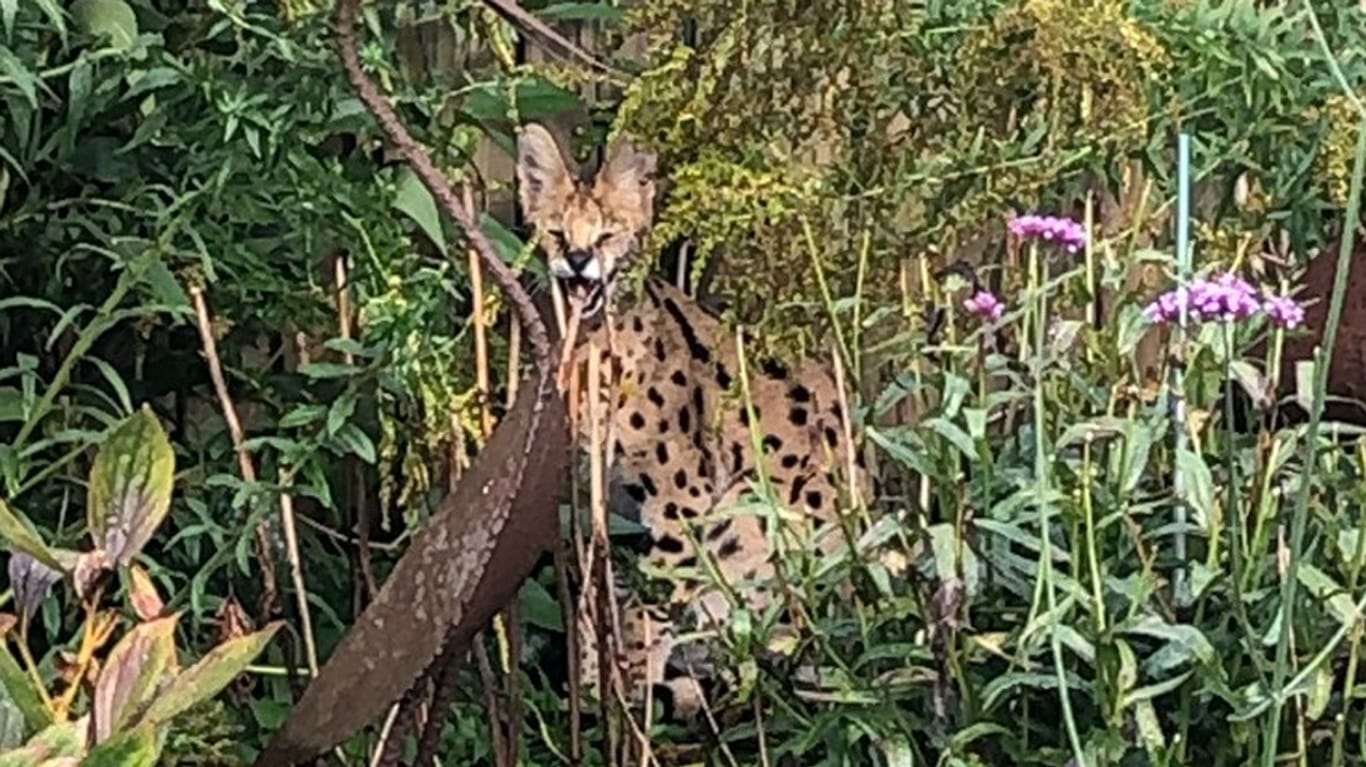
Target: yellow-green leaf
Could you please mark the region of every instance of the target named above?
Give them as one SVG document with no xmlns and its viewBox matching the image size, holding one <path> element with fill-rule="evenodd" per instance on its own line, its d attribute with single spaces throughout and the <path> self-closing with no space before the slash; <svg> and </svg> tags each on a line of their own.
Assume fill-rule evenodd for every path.
<svg viewBox="0 0 1366 767">
<path fill-rule="evenodd" d="M 393 206 L 413 220 L 438 249 L 445 252 L 446 244 L 440 218 L 436 204 L 430 192 L 412 170 L 405 166 L 398 171 L 397 189 Z"/>
<path fill-rule="evenodd" d="M 37 533 L 31 524 L 17 512 L 11 509 L 4 501 L 0 499 L 0 534 L 14 549 L 25 552 L 40 562 L 55 570 L 64 570 L 56 557 Z"/>
<path fill-rule="evenodd" d="M 51 717 L 38 694 L 32 685 L 31 679 L 23 670 L 10 652 L 7 645 L 0 643 L 0 683 L 4 688 L 4 692 L 24 716 L 25 722 L 31 731 L 40 731 L 51 723 Z"/>
<path fill-rule="evenodd" d="M 156 417 L 146 405 L 123 421 L 100 447 L 91 469 L 88 508 L 89 528 L 97 546 L 104 549 L 120 565 L 128 565 L 155 532 L 169 508 L 173 483 L 174 453 L 166 433 Z"/>
<path fill-rule="evenodd" d="M 0 767 L 31 767 L 65 757 L 75 757 L 81 754 L 84 742 L 83 737 L 88 719 L 83 717 L 77 720 L 52 724 L 39 732 L 22 747 L 0 754 Z"/>
<path fill-rule="evenodd" d="M 82 767 L 155 767 L 160 755 L 161 747 L 159 734 L 153 727 L 145 725 L 120 733 L 106 742 L 93 747 L 87 756 L 81 761 Z"/>
<path fill-rule="evenodd" d="M 146 708 L 172 664 L 175 656 L 174 632 L 179 613 L 137 625 L 119 641 L 105 662 L 97 679 L 91 708 L 93 743 L 100 744 L 121 733 L 132 723 L 135 715 Z"/>
<path fill-rule="evenodd" d="M 131 47 L 138 35 L 138 25 L 135 13 L 129 4 L 123 0 L 76 0 L 70 7 L 70 12 L 78 27 L 93 37 L 105 37 L 110 47 L 121 50 Z"/>
<path fill-rule="evenodd" d="M 167 684 L 142 717 L 142 722 L 159 726 L 198 703 L 213 697 L 239 675 L 260 654 L 282 625 L 279 620 L 256 632 L 229 640 L 218 646 Z"/>
</svg>

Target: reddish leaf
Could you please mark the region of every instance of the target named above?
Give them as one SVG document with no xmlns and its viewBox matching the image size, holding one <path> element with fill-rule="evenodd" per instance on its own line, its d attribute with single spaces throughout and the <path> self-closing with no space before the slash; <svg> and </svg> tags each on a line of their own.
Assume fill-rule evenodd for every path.
<svg viewBox="0 0 1366 767">
<path fill-rule="evenodd" d="M 102 743 L 121 731 L 151 702 L 175 657 L 174 632 L 179 613 L 135 626 L 112 650 L 96 683 L 91 710 L 91 730 L 92 744 Z"/>
<path fill-rule="evenodd" d="M 78 598 L 84 600 L 93 593 L 97 586 L 113 568 L 114 564 L 108 554 L 102 549 L 97 549 L 92 551 L 81 553 L 78 557 L 72 572 L 73 582 Z"/>
<path fill-rule="evenodd" d="M 159 617 L 164 608 L 164 603 L 158 593 L 155 585 L 145 570 L 136 564 L 130 568 L 130 601 L 135 612 L 139 618 L 145 621 L 149 621 Z"/>
</svg>

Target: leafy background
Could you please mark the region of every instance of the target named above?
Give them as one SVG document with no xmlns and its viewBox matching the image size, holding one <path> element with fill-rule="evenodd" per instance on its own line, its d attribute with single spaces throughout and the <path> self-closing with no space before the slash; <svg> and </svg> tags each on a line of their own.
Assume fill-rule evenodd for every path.
<svg viewBox="0 0 1366 767">
<path fill-rule="evenodd" d="M 866 548 L 901 551 L 904 568 L 861 552 L 821 568 L 791 564 L 821 639 L 776 660 L 760 651 L 773 616 L 737 620 L 720 644 L 742 676 L 720 710 L 723 736 L 661 723 L 649 739 L 667 758 L 730 764 L 1349 764 L 1366 754 L 1359 676 L 1364 454 L 1352 437 L 1305 452 L 1302 427 L 1240 417 L 1275 382 L 1280 343 L 1262 344 L 1263 326 L 1203 330 L 1186 354 L 1191 446 L 1178 454 L 1159 384 L 1165 338 L 1142 325 L 1141 305 L 1169 281 L 1177 130 L 1194 135 L 1196 265 L 1236 269 L 1274 285 L 1320 248 L 1332 255 L 1349 196 L 1357 111 L 1314 33 L 1315 20 L 1349 87 L 1362 84 L 1366 15 L 1354 3 L 1255 3 L 1248 0 L 655 0 L 632 7 L 580 2 L 526 3 L 618 69 L 612 79 L 544 54 L 480 2 L 406 3 L 370 10 L 364 58 L 394 95 L 407 122 L 452 174 L 478 180 L 488 233 L 538 290 L 544 279 L 509 203 L 508 155 L 517 123 L 538 119 L 569 128 L 575 154 L 589 160 L 608 133 L 628 132 L 657 148 L 668 182 L 650 255 L 692 266 L 695 287 L 758 332 L 759 349 L 790 358 L 835 351 L 845 358 L 883 490 L 860 522 Z M 287 625 L 229 690 L 166 733 L 164 763 L 224 764 L 252 758 L 305 683 L 310 649 L 324 659 L 499 413 L 513 340 L 495 294 L 487 296 L 489 386 L 480 386 L 472 281 L 460 240 L 404 166 L 392 162 L 337 66 L 326 6 L 313 3 L 0 0 L 0 497 L 54 549 L 82 550 L 95 447 L 146 404 L 165 428 L 176 462 L 169 515 L 138 558 L 192 656 L 281 616 Z M 563 697 L 563 629 L 548 566 L 523 591 L 515 664 L 505 629 L 487 634 L 496 686 L 521 678 L 520 761 L 559 764 L 572 747 Z M 1081 260 L 1053 259 L 1047 344 L 1030 343 L 1040 290 L 1002 227 L 1009 215 L 1037 208 L 1090 219 L 1096 244 Z M 6 647 L 30 650 L 42 679 L 56 686 L 88 627 L 80 591 L 58 588 Z M 443 736 L 444 763 L 498 764 L 479 673 L 469 670 Z M 251 461 L 245 476 L 202 350 L 195 296 L 201 294 Z M 1012 306 L 999 336 L 983 332 L 957 308 L 968 276 L 994 288 Z M 1173 587 L 1173 475 L 1188 483 L 1188 593 Z M 284 500 L 295 514 L 310 625 L 304 624 L 278 521 Z M 1304 537 L 1290 536 L 1294 493 L 1309 483 Z M 370 731 L 344 749 L 357 764 L 378 739 Z M 7 747 L 32 734 L 11 715 L 2 731 Z M 842 577 L 860 587 L 853 605 L 832 596 Z M 1280 380 L 1277 397 L 1304 396 L 1295 380 Z"/>
</svg>

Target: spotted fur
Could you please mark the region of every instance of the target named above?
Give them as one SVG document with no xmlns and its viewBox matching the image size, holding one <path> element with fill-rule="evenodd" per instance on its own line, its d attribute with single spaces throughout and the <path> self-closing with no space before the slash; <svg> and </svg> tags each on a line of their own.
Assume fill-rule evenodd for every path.
<svg viewBox="0 0 1366 767">
<path fill-rule="evenodd" d="M 668 687 L 677 714 L 688 715 L 700 704 L 701 687 L 684 662 L 700 658 L 677 641 L 682 632 L 723 626 L 732 612 L 732 595 L 756 612 L 765 609 L 776 595 L 773 539 L 780 534 L 786 547 L 811 546 L 827 552 L 844 541 L 839 524 L 841 488 L 851 486 L 843 471 L 851 454 L 836 380 L 829 365 L 810 361 L 792 369 L 771 361 L 748 360 L 746 373 L 752 409 L 743 400 L 735 338 L 714 315 L 672 284 L 651 278 L 636 297 L 617 290 L 611 279 L 636 249 L 586 256 L 603 262 L 590 272 L 606 276 L 604 290 L 579 290 L 585 300 L 595 294 L 609 296 L 605 320 L 581 339 L 574 361 L 584 371 L 590 347 L 602 350 L 602 369 L 612 376 L 598 391 L 617 391 L 613 420 L 610 479 L 619 514 L 640 520 L 651 539 L 643 564 L 665 573 L 671 589 L 666 603 L 654 604 L 629 591 L 621 594 L 625 678 L 637 699 L 651 683 Z M 519 174 L 523 183 L 523 205 L 552 255 L 564 231 L 578 231 L 581 243 L 639 243 L 651 219 L 653 181 L 637 175 L 622 176 L 622 168 L 654 167 L 633 148 L 609 150 L 609 162 L 593 182 L 574 182 L 544 144 L 553 140 L 533 125 L 524 131 Z M 767 480 L 791 518 L 771 531 L 761 510 L 736 505 L 757 482 Z M 588 620 L 581 622 L 581 681 L 592 690 L 598 681 L 596 633 Z M 559 204 L 526 196 L 526 183 L 537 173 L 543 187 L 559 188 Z M 636 222 L 611 236 L 595 234 L 597 222 Z M 719 588 L 707 573 L 713 568 L 729 588 Z M 860 469 L 854 483 L 866 483 Z M 586 409 L 578 421 L 588 424 Z"/>
</svg>

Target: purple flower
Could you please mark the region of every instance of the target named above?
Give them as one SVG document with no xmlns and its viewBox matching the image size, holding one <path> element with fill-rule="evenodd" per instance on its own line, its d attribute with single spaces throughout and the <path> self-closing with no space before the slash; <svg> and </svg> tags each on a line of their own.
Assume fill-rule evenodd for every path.
<svg viewBox="0 0 1366 767">
<path fill-rule="evenodd" d="M 1005 306 L 995 295 L 988 291 L 981 290 L 968 299 L 964 301 L 964 308 L 970 313 L 991 321 L 999 320 L 1004 314 Z"/>
<path fill-rule="evenodd" d="M 1256 289 L 1245 280 L 1232 273 L 1223 273 L 1212 279 L 1195 278 L 1187 286 L 1179 286 L 1161 295 L 1144 309 L 1144 316 L 1150 322 L 1159 324 L 1177 321 L 1184 306 L 1188 321 L 1197 323 L 1207 321 L 1236 321 L 1251 317 L 1259 312 L 1265 312 L 1272 322 L 1286 328 L 1292 328 L 1304 321 L 1304 311 L 1297 303 L 1286 297 L 1269 297 L 1265 300 L 1259 299 Z"/>
<path fill-rule="evenodd" d="M 1070 252 L 1075 252 L 1086 244 L 1087 232 L 1083 225 L 1070 218 L 1027 214 L 1013 218 L 1008 225 L 1010 232 L 1021 239 L 1039 239 L 1050 242 L 1056 242 Z"/>
<path fill-rule="evenodd" d="M 1286 329 L 1292 329 L 1302 324 L 1305 318 L 1304 308 L 1288 296 L 1272 296 L 1265 300 L 1262 308 L 1272 323 Z"/>
</svg>

